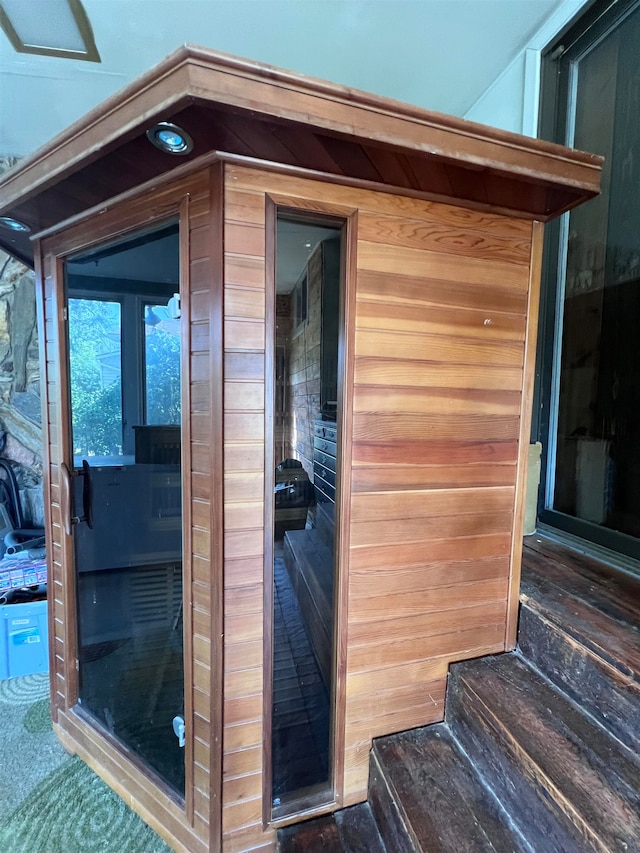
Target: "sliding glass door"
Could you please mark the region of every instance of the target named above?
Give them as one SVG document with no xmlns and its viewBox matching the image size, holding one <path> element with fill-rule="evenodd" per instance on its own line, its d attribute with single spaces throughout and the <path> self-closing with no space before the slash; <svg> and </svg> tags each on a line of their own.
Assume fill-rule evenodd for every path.
<svg viewBox="0 0 640 853">
<path fill-rule="evenodd" d="M 596 4 L 582 28 L 566 35 L 561 44 L 549 53 L 546 72 L 555 86 L 544 89 L 550 101 L 555 94 L 557 109 L 553 115 L 555 140 L 606 156 L 601 196 L 565 216 L 549 247 L 550 291 L 546 326 L 548 386 L 542 405 L 548 420 L 542 438 L 547 458 L 544 504 L 540 519 L 559 528 L 631 556 L 640 557 L 640 389 L 640 349 L 636 327 L 640 313 L 640 204 L 640 121 L 640 3 L 619 3 L 606 11 L 607 4 Z"/>
</svg>

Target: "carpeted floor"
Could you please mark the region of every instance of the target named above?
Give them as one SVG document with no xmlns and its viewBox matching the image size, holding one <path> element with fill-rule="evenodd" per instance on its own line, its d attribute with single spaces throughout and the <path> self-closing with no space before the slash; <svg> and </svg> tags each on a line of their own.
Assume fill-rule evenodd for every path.
<svg viewBox="0 0 640 853">
<path fill-rule="evenodd" d="M 0 846 L 1 853 L 170 853 L 170 849 L 137 815 L 80 760 L 67 754 L 53 734 L 48 709 L 48 673 L 9 679 L 0 682 Z"/>
</svg>

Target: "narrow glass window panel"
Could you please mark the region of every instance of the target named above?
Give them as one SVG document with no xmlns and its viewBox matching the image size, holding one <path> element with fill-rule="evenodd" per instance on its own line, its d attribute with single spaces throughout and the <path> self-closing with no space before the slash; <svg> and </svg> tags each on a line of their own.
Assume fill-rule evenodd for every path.
<svg viewBox="0 0 640 853">
<path fill-rule="evenodd" d="M 334 683 L 334 644 L 337 524 L 336 508 L 339 504 L 338 367 L 341 291 L 342 228 L 335 220 L 279 217 L 277 223 L 276 314 L 274 392 L 274 499 L 272 777 L 272 811 L 274 819 L 329 802 L 332 797 L 332 744 Z"/>
<path fill-rule="evenodd" d="M 172 317 L 167 305 L 145 304 L 144 309 L 145 381 L 145 399 L 146 421 L 147 425 L 179 424 L 181 415 L 180 360 L 180 319 Z"/>
<path fill-rule="evenodd" d="M 119 302 L 99 299 L 83 299 L 69 298 L 68 306 L 69 350 L 71 386 L 73 447 L 74 457 L 118 457 L 122 455 L 122 364 L 121 307 Z"/>
</svg>

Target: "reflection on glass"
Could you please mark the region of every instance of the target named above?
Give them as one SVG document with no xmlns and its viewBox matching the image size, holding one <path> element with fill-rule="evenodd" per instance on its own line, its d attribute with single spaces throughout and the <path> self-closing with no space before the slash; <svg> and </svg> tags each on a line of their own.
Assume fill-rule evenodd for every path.
<svg viewBox="0 0 640 853">
<path fill-rule="evenodd" d="M 280 216 L 277 226 L 276 316 L 274 406 L 275 487 L 272 760 L 272 797 L 274 817 L 299 810 L 302 803 L 328 801 L 331 796 L 331 745 L 334 654 L 335 511 L 338 434 L 337 427 L 337 378 L 341 259 L 341 229 L 331 221 L 316 220 L 312 224 Z"/>
<path fill-rule="evenodd" d="M 554 510 L 640 538 L 640 444 L 637 439 L 640 429 L 640 351 L 637 327 L 640 307 L 640 197 L 635 190 L 640 181 L 640 127 L 638 116 L 637 57 L 640 53 L 640 8 L 576 63 L 574 146 L 605 155 L 602 194 L 569 215 L 559 395 Z"/>
<path fill-rule="evenodd" d="M 180 320 L 171 316 L 166 304 L 162 305 L 145 305 L 145 404 L 146 416 L 145 420 L 147 424 L 179 424 L 181 415 L 180 404 L 181 397 L 180 378 Z"/>
<path fill-rule="evenodd" d="M 174 225 L 69 259 L 66 266 L 69 330 L 71 409 L 74 467 L 73 487 L 74 515 L 84 517 L 73 529 L 76 578 L 79 671 L 79 705 L 136 758 L 181 796 L 185 794 L 184 751 L 174 730 L 174 720 L 184 716 L 184 676 L 183 651 L 180 390 L 180 321 L 169 318 L 166 305 L 178 288 L 178 227 Z"/>
<path fill-rule="evenodd" d="M 73 448 L 74 456 L 88 455 L 95 456 L 122 456 L 121 324 L 121 307 L 119 302 L 87 298 L 69 298 L 68 303 L 69 333 L 69 349 L 71 384 Z"/>
</svg>

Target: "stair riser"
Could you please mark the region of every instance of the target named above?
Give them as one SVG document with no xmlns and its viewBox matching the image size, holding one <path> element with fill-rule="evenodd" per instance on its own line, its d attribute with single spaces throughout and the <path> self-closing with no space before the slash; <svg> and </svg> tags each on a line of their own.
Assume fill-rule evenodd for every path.
<svg viewBox="0 0 640 853">
<path fill-rule="evenodd" d="M 640 755 L 640 689 L 622 674 L 597 657 L 591 650 L 577 642 L 536 610 L 523 604 L 520 610 L 520 617 L 518 641 L 522 654 L 551 681 L 588 712 L 636 757 Z"/>
<path fill-rule="evenodd" d="M 419 853 L 420 848 L 412 837 L 410 829 L 406 823 L 397 799 L 384 776 L 377 759 L 374 746 L 370 759 L 370 769 L 368 799 L 374 818 L 386 849 L 391 853 Z"/>
<path fill-rule="evenodd" d="M 583 853 L 587 850 L 597 850 L 606 853 L 606 848 L 597 845 L 592 838 L 585 839 L 552 793 L 545 788 L 545 780 L 537 777 L 536 770 L 509 734 L 495 726 L 491 716 L 473 694 L 467 691 L 464 681 L 454 674 L 450 677 L 447 702 L 447 722 L 455 736 L 506 811 L 525 838 L 536 839 L 536 853 Z"/>
</svg>

